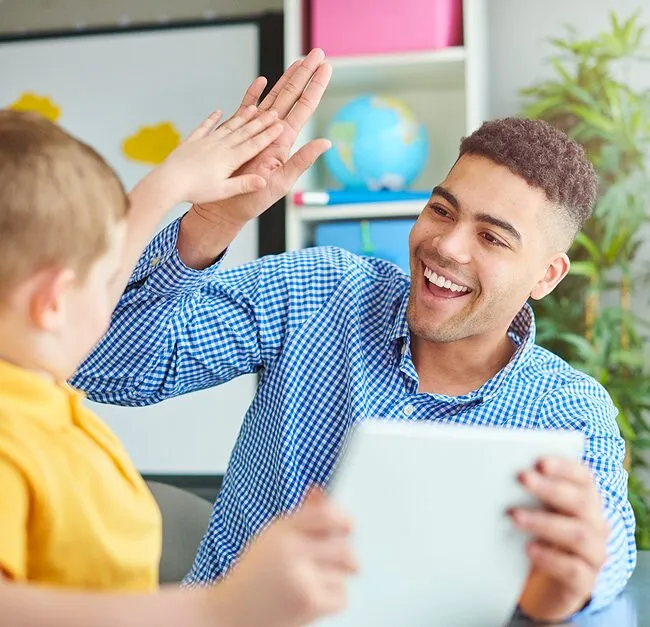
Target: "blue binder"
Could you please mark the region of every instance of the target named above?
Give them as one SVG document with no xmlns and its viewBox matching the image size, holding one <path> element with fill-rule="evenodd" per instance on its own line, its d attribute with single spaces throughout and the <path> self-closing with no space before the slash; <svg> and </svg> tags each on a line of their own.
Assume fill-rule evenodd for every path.
<svg viewBox="0 0 650 627">
<path fill-rule="evenodd" d="M 376 219 L 356 221 L 335 221 L 316 224 L 314 235 L 314 245 L 319 246 L 337 246 L 348 250 L 356 254 L 377 257 L 387 260 L 399 266 L 405 273 L 409 274 L 409 252 L 408 239 L 410 231 L 416 220 L 412 219 Z"/>
</svg>

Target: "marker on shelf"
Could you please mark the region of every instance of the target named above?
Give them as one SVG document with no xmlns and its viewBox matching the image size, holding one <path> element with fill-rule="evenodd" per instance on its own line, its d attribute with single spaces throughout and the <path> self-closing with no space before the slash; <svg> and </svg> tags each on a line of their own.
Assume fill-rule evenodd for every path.
<svg viewBox="0 0 650 627">
<path fill-rule="evenodd" d="M 418 200 L 428 200 L 432 192 L 428 190 L 411 191 L 407 190 L 400 191 L 382 190 L 377 191 L 365 190 L 315 190 L 311 191 L 297 192 L 293 195 L 293 203 L 298 206 L 324 206 L 341 204 L 398 202 Z"/>
</svg>

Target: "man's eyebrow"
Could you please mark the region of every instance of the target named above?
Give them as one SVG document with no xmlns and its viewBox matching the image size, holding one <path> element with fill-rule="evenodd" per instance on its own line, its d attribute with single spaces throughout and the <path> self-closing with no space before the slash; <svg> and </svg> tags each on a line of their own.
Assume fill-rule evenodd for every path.
<svg viewBox="0 0 650 627">
<path fill-rule="evenodd" d="M 441 186 L 435 186 L 432 191 L 432 195 L 436 195 L 440 196 L 449 202 L 456 210 L 460 210 L 460 204 L 456 197 L 448 190 Z"/>
<path fill-rule="evenodd" d="M 520 245 L 522 242 L 522 236 L 515 226 L 508 222 L 500 218 L 491 215 L 487 213 L 481 213 L 474 216 L 474 221 L 486 223 L 501 229 L 511 234 L 517 241 Z M 435 186 L 432 191 L 432 195 L 436 195 L 443 198 L 457 210 L 460 210 L 460 204 L 455 195 L 445 188 L 441 186 Z"/>
<path fill-rule="evenodd" d="M 511 223 L 491 215 L 484 213 L 476 215 L 476 221 L 487 223 L 508 232 L 521 244 L 522 240 L 522 237 L 520 233 Z"/>
</svg>

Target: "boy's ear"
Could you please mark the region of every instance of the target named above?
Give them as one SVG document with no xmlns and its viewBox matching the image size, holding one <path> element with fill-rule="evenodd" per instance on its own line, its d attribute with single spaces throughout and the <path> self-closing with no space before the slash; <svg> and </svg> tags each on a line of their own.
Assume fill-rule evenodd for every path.
<svg viewBox="0 0 650 627">
<path fill-rule="evenodd" d="M 34 284 L 30 301 L 30 313 L 33 323 L 43 331 L 55 332 L 61 329 L 65 320 L 68 305 L 68 296 L 75 281 L 75 273 L 71 268 L 58 269 L 48 269 L 41 272 L 34 278 Z"/>
</svg>

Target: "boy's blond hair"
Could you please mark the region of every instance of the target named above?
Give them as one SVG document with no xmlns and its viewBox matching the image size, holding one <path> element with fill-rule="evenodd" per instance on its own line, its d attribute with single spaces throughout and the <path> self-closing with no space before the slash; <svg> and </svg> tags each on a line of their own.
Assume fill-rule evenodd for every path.
<svg viewBox="0 0 650 627">
<path fill-rule="evenodd" d="M 125 217 L 128 207 L 128 198 L 116 173 L 92 148 L 71 136 L 55 124 L 35 114 L 8 110 L 0 110 L 0 299 L 18 284 L 40 270 L 50 267 L 72 268 L 80 280 L 84 279 L 94 261 L 107 251 L 111 227 Z"/>
</svg>

